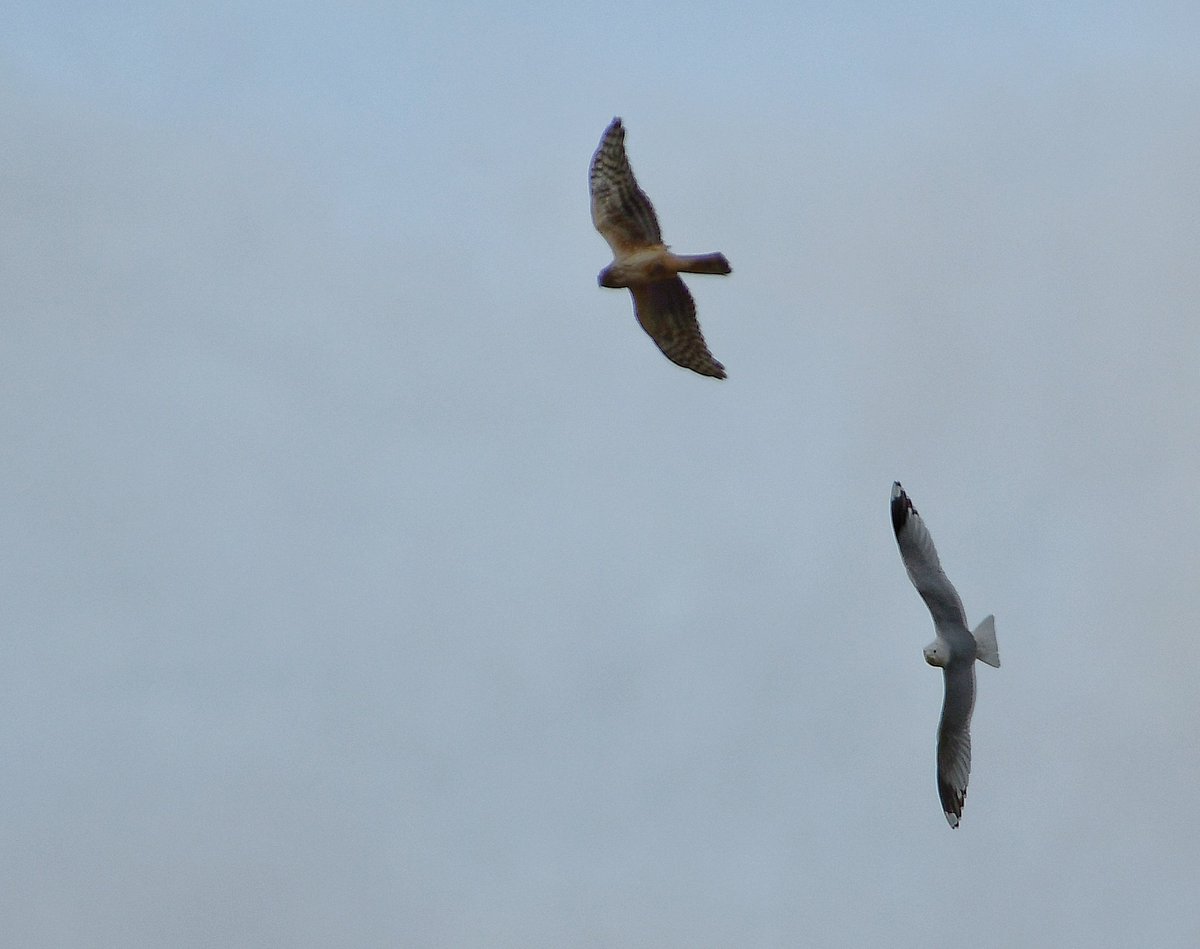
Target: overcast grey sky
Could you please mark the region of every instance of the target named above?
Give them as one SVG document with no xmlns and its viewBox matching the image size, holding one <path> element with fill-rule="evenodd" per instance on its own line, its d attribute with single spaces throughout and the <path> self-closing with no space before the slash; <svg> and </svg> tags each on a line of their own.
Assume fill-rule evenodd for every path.
<svg viewBox="0 0 1200 949">
<path fill-rule="evenodd" d="M 970 13 L 960 4 L 480 4 L 439 2 L 393 5 L 24 4 L 0 35 L 0 277 L 6 310 L 0 349 L 0 756 L 0 917 L 13 947 L 319 947 L 1194 946 L 1200 943 L 1198 622 L 1200 581 L 1200 269 L 1200 9 L 1193 4 L 1016 4 Z M 725 252 L 734 275 L 690 280 L 709 345 L 731 376 L 721 384 L 671 366 L 637 327 L 627 294 L 595 286 L 610 253 L 589 222 L 586 167 L 612 116 L 624 117 L 631 161 L 678 250 Z M 974 621 L 994 612 L 1004 668 L 979 668 L 972 778 L 961 829 L 947 828 L 934 787 L 934 741 L 943 683 L 920 655 L 933 627 L 899 560 L 887 513 L 892 480 L 908 488 Z"/>
</svg>

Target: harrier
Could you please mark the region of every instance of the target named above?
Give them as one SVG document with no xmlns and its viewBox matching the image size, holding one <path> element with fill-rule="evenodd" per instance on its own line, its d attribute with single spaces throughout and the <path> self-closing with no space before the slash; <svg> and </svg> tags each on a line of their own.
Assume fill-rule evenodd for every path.
<svg viewBox="0 0 1200 949">
<path fill-rule="evenodd" d="M 952 828 L 957 828 L 962 814 L 971 765 L 971 743 L 969 729 L 975 701 L 975 665 L 976 659 L 997 668 L 1000 664 L 993 617 L 988 615 L 973 632 L 968 630 L 966 615 L 960 597 L 942 570 L 931 536 L 900 483 L 894 482 L 890 506 L 893 527 L 906 572 L 932 614 L 936 638 L 923 651 L 928 664 L 944 669 L 944 699 L 937 743 L 937 784 L 944 815 Z"/>
<path fill-rule="evenodd" d="M 598 275 L 601 287 L 630 289 L 638 322 L 669 360 L 698 374 L 725 379 L 725 369 L 710 353 L 701 334 L 694 301 L 680 277 L 679 272 L 726 275 L 732 271 L 723 253 L 686 256 L 673 254 L 663 242 L 659 224 L 650 201 L 637 184 L 624 149 L 625 129 L 618 117 L 607 128 L 592 159 L 590 171 L 591 208 L 594 225 L 613 250 L 614 261 Z"/>
</svg>

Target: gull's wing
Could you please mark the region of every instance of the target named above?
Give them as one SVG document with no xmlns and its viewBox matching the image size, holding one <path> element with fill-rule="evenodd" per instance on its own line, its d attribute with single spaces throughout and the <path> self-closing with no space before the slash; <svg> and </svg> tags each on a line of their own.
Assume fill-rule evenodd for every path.
<svg viewBox="0 0 1200 949">
<path fill-rule="evenodd" d="M 653 208 L 647 196 L 638 186 L 626 156 L 624 145 L 625 130 L 619 118 L 614 118 L 604 133 L 592 160 L 590 171 L 591 211 L 595 227 L 610 245 L 616 257 L 640 248 L 662 244 L 661 231 Z"/>
<path fill-rule="evenodd" d="M 945 817 L 952 828 L 956 828 L 961 817 L 970 772 L 971 754 L 970 725 L 975 698 L 975 683 L 974 660 L 954 664 L 944 669 L 945 695 L 938 732 L 937 753 L 937 786 Z"/>
<path fill-rule="evenodd" d="M 721 379 L 726 377 L 725 369 L 712 355 L 705 342 L 698 323 L 694 301 L 682 280 L 675 277 L 668 280 L 636 285 L 631 288 L 636 316 L 642 327 L 671 361 L 696 373 Z"/>
<path fill-rule="evenodd" d="M 891 498 L 891 517 L 895 535 L 908 576 L 931 612 L 937 629 L 952 627 L 968 629 L 965 612 L 959 596 L 943 571 L 931 537 L 918 513 L 899 482 L 894 482 Z"/>
</svg>

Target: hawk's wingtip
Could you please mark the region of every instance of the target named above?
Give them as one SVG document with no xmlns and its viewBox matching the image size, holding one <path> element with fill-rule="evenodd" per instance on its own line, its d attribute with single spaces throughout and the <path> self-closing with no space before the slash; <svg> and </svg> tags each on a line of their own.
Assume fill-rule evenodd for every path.
<svg viewBox="0 0 1200 949">
<path fill-rule="evenodd" d="M 710 360 L 701 365 L 689 365 L 685 367 L 702 375 L 719 380 L 724 380 L 728 377 L 724 365 L 715 359 L 710 357 Z"/>
</svg>

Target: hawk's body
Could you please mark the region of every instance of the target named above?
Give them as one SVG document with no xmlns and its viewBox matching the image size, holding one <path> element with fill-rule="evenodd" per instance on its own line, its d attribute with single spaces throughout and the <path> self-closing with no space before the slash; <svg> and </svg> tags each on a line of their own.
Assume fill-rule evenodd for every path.
<svg viewBox="0 0 1200 949">
<path fill-rule="evenodd" d="M 612 248 L 614 261 L 599 274 L 600 286 L 629 289 L 633 297 L 636 315 L 643 328 L 672 362 L 704 375 L 725 379 L 724 367 L 709 353 L 698 324 L 694 302 L 678 273 L 728 274 L 732 271 L 724 255 L 717 253 L 692 256 L 674 255 L 663 242 L 659 225 L 650 201 L 638 186 L 624 150 L 624 129 L 618 117 L 607 128 L 591 163 L 590 177 L 593 223 Z"/>
</svg>

